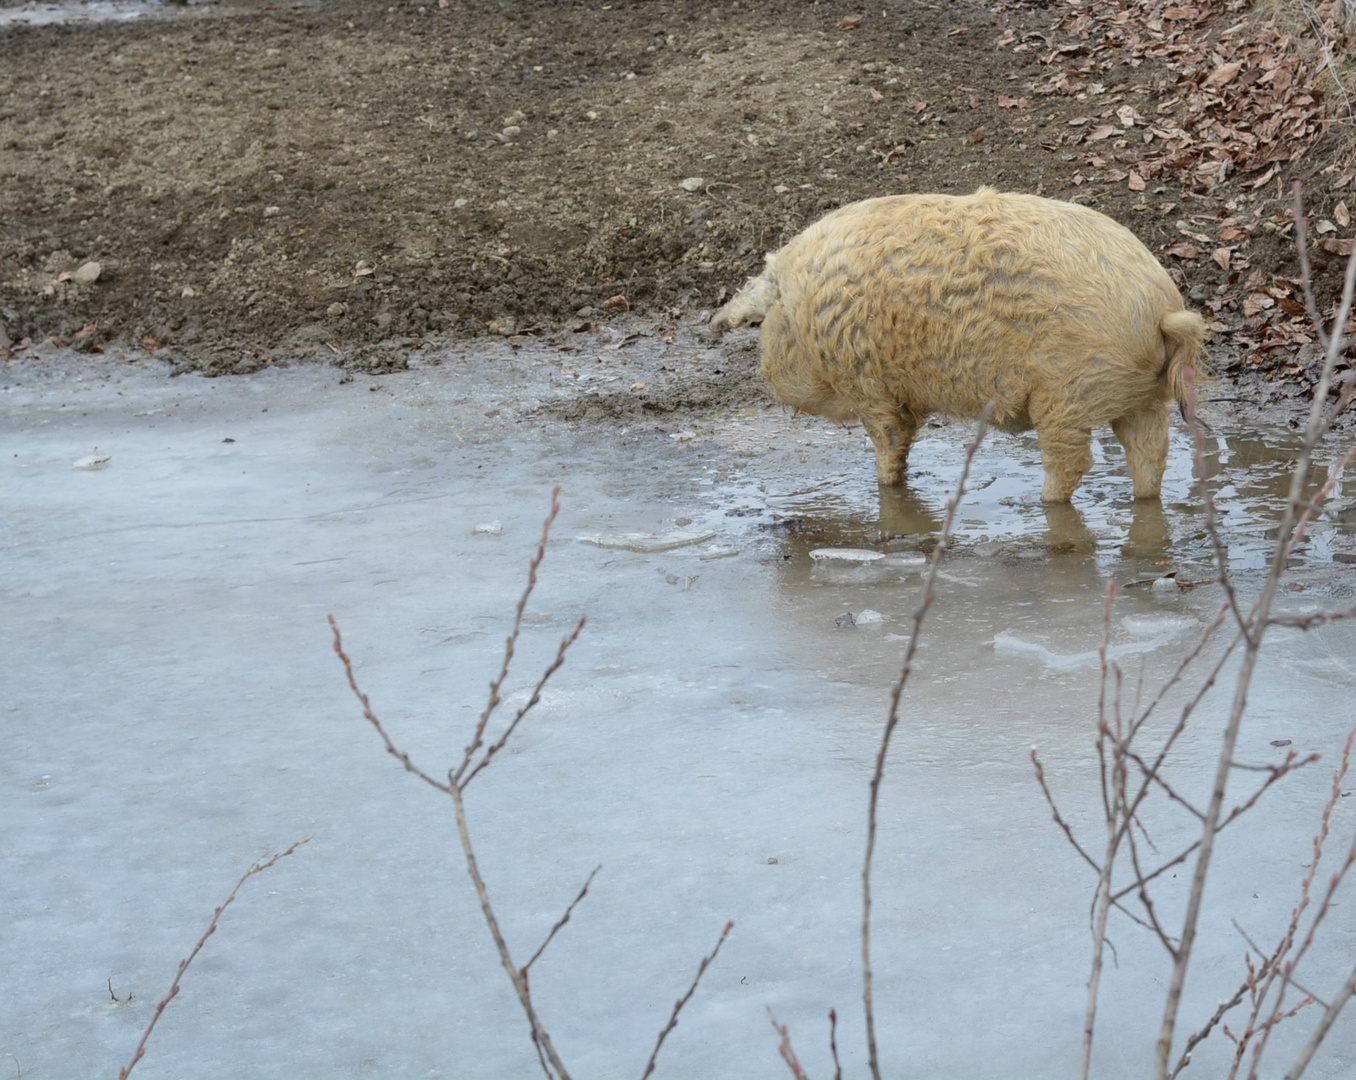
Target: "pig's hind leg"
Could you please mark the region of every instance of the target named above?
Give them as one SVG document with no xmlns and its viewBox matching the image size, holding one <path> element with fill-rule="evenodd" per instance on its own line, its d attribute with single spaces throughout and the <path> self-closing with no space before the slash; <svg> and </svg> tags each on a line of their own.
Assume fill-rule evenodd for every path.
<svg viewBox="0 0 1356 1080">
<path fill-rule="evenodd" d="M 884 486 L 898 486 L 905 483 L 908 455 L 915 437 L 923 419 L 904 411 L 894 412 L 882 410 L 862 417 L 863 424 L 874 445 L 879 483 Z"/>
<path fill-rule="evenodd" d="M 1169 420 L 1167 406 L 1155 405 L 1128 414 L 1112 421 L 1111 425 L 1117 438 L 1125 449 L 1127 465 L 1131 475 L 1136 499 L 1151 499 L 1159 497 L 1169 448 Z"/>
</svg>

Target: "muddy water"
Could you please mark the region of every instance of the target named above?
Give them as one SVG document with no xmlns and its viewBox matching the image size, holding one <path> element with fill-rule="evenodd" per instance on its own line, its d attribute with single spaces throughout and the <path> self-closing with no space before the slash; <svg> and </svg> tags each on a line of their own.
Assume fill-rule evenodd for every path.
<svg viewBox="0 0 1356 1080">
<path fill-rule="evenodd" d="M 507 704 L 520 704 L 562 635 L 586 612 L 587 631 L 504 757 L 477 782 L 469 803 L 483 863 L 514 949 L 532 951 L 595 864 L 605 868 L 532 983 L 566 1063 L 579 1075 L 632 1074 L 727 917 L 738 926 L 663 1053 L 673 1075 L 779 1076 L 764 1007 L 790 1025 L 811 1075 L 829 1075 L 824 1015 L 836 1006 L 846 1067 L 863 1065 L 856 928 L 865 785 L 919 590 L 920 571 L 959 473 L 967 425 L 939 424 L 916 447 L 909 490 L 881 496 L 865 436 L 757 403 L 630 416 L 614 407 L 635 381 L 698 385 L 712 360 L 695 347 L 585 358 L 500 346 L 426 356 L 420 369 L 376 379 L 312 367 L 219 381 L 59 356 L 0 377 L 5 740 L 2 960 L 28 993 L 0 1018 L 0 1039 L 29 1077 L 83 1074 L 120 1065 L 209 911 L 251 860 L 308 833 L 312 845 L 250 886 L 185 983 L 140 1069 L 172 1075 L 524 1075 L 534 1060 L 458 861 L 446 806 L 389 760 L 358 714 L 331 653 L 325 614 L 337 615 L 362 682 L 398 742 L 434 771 L 455 761 L 493 673 L 553 484 L 565 501 L 527 618 Z M 876 978 L 883 1057 L 923 1076 L 1034 1077 L 1075 1068 L 1087 965 L 1088 871 L 1059 836 L 1031 776 L 1033 743 L 1074 828 L 1097 843 L 1096 650 L 1105 630 L 1125 677 L 1123 701 L 1152 693 L 1219 607 L 1185 435 L 1177 432 L 1162 505 L 1136 505 L 1114 441 L 1099 436 L 1096 467 L 1070 508 L 1043 508 L 1034 439 L 994 435 L 980 451 L 910 686 L 882 805 Z M 1288 918 L 1356 683 L 1354 635 L 1340 626 L 1277 634 L 1260 668 L 1239 759 L 1265 766 L 1292 750 L 1326 755 L 1224 838 L 1183 1023 L 1191 1029 L 1239 984 L 1245 946 L 1230 920 L 1270 943 Z M 1208 458 L 1232 565 L 1245 595 L 1257 589 L 1294 439 L 1212 415 Z M 1167 957 L 1137 926 L 1119 925 L 1100 1029 L 1097 1075 L 1144 1075 L 1156 1026 Z M 1281 606 L 1293 612 L 1350 605 L 1355 543 L 1342 494 L 1298 554 Z M 1206 790 L 1228 695 L 1208 697 L 1173 760 L 1171 779 L 1193 798 Z M 1329 993 L 1350 971 L 1351 916 L 1338 910 L 1308 978 Z M 1166 803 L 1145 816 L 1153 842 L 1164 853 L 1191 839 L 1190 818 Z M 1345 1023 L 1311 1076 L 1349 1076 L 1356 1035 Z M 1176 919 L 1185 880 L 1164 875 L 1159 912 Z M 611 423 L 556 419 L 591 394 Z M 1145 732 L 1160 737 L 1185 696 L 1177 691 Z M 1196 1058 L 1209 1073 L 1228 1048 L 1206 1044 Z M 1344 846 L 1354 825 L 1344 802 L 1333 819 Z M 1277 1039 L 1279 1062 L 1308 1027 Z M 1107 583 L 1122 593 L 1104 624 Z"/>
</svg>

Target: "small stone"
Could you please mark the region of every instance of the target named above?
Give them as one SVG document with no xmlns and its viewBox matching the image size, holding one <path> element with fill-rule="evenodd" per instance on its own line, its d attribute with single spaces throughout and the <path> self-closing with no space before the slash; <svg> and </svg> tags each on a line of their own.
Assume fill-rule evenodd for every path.
<svg viewBox="0 0 1356 1080">
<path fill-rule="evenodd" d="M 515 125 L 511 125 L 504 128 L 501 133 L 506 139 L 512 139 L 521 133 L 521 127 Z"/>
<path fill-rule="evenodd" d="M 1277 739 L 1270 742 L 1270 746 L 1278 748 L 1289 746 L 1292 744 L 1292 740 L 1288 739 Z"/>
<path fill-rule="evenodd" d="M 264 217 L 270 217 L 277 216 L 280 212 L 280 206 L 269 206 L 264 209 Z"/>
<path fill-rule="evenodd" d="M 185 286 L 181 293 L 181 298 L 192 298 L 199 295 L 197 291 L 191 286 Z"/>
<path fill-rule="evenodd" d="M 690 177 L 680 180 L 679 187 L 688 192 L 695 192 L 703 188 L 705 184 L 704 178 L 700 177 Z"/>
<path fill-rule="evenodd" d="M 468 199 L 464 198 L 457 198 L 453 203 L 453 209 L 460 209 L 468 204 Z"/>
<path fill-rule="evenodd" d="M 508 316 L 501 316 L 491 320 L 488 324 L 488 328 L 489 332 L 505 336 L 509 336 L 515 333 L 518 327 L 515 319 Z"/>
<path fill-rule="evenodd" d="M 73 464 L 73 468 L 85 470 L 96 470 L 106 468 L 111 461 L 111 455 L 101 453 L 97 452 L 78 459 Z"/>
<path fill-rule="evenodd" d="M 851 628 L 857 626 L 852 612 L 847 612 L 835 618 L 835 625 L 840 628 Z"/>
<path fill-rule="evenodd" d="M 83 285 L 92 284 L 99 279 L 103 268 L 98 261 L 88 261 L 75 270 L 71 279 L 78 284 Z"/>
<path fill-rule="evenodd" d="M 336 302 L 328 306 L 327 313 L 330 317 L 338 317 L 346 314 L 347 309 L 345 304 Z"/>
</svg>

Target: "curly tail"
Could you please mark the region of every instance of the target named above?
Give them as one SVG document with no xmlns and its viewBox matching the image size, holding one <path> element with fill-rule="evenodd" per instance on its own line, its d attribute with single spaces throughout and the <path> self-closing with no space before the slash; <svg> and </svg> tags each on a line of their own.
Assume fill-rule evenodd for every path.
<svg viewBox="0 0 1356 1080">
<path fill-rule="evenodd" d="M 1187 371 L 1197 372 L 1195 365 L 1205 336 L 1205 324 L 1201 316 L 1195 312 L 1183 310 L 1165 314 L 1160 318 L 1159 329 L 1164 341 L 1166 360 L 1162 376 L 1166 381 L 1185 419 L 1188 392 Z"/>
<path fill-rule="evenodd" d="M 712 316 L 709 327 L 717 334 L 749 323 L 760 321 L 780 299 L 780 290 L 775 271 L 774 255 L 770 254 L 763 274 L 748 281 L 733 298 Z"/>
</svg>

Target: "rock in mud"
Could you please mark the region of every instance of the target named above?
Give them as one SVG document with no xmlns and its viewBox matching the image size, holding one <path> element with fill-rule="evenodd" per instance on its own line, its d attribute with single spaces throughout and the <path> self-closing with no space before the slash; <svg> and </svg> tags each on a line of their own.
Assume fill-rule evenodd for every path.
<svg viewBox="0 0 1356 1080">
<path fill-rule="evenodd" d="M 71 279 L 79 285 L 90 285 L 98 280 L 102 272 L 102 265 L 96 261 L 87 261 L 74 271 Z"/>
</svg>

